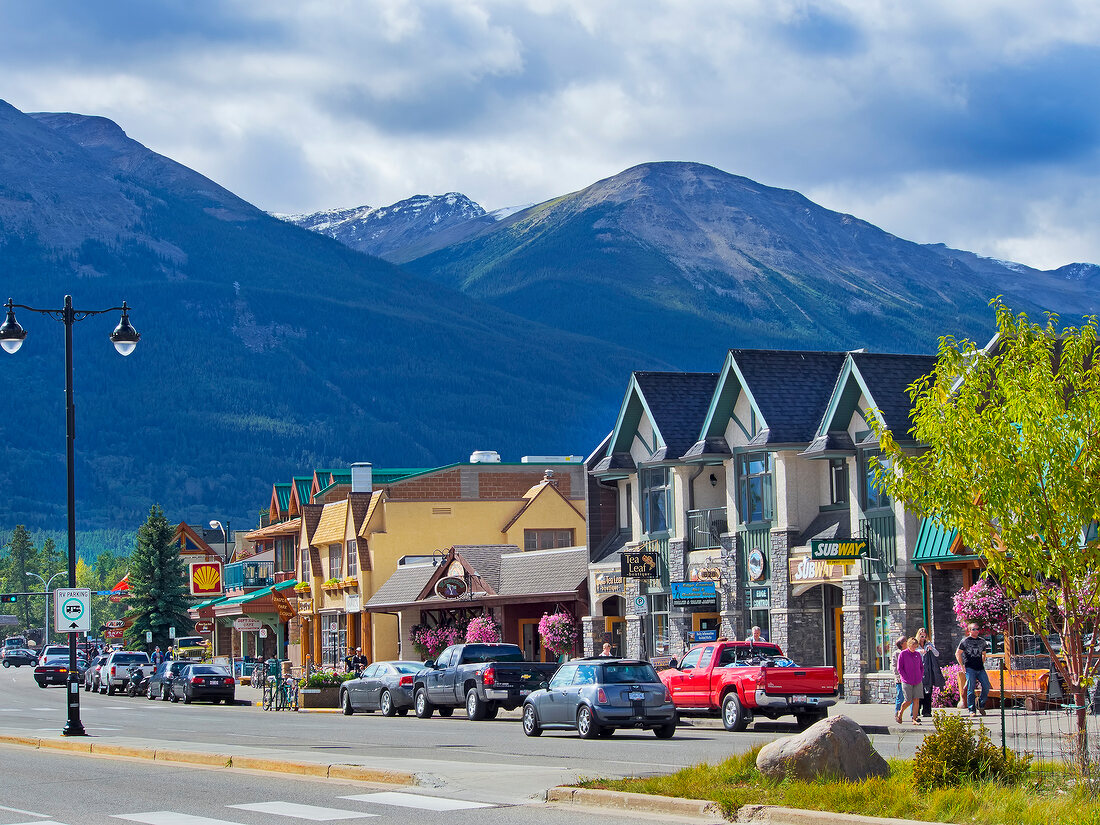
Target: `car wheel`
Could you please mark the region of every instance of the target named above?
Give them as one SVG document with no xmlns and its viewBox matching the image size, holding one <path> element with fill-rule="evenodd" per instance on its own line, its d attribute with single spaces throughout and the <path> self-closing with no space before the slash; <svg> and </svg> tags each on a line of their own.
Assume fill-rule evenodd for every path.
<svg viewBox="0 0 1100 825">
<path fill-rule="evenodd" d="M 395 709 L 393 705 L 391 693 L 387 690 L 383 690 L 380 697 L 379 705 L 382 715 L 386 717 L 393 717 L 395 714 Z"/>
<path fill-rule="evenodd" d="M 499 705 L 494 702 L 489 702 L 487 705 L 485 718 L 488 720 L 492 720 L 497 717 L 499 710 Z"/>
<path fill-rule="evenodd" d="M 430 718 L 434 712 L 434 707 L 428 700 L 426 692 L 422 687 L 416 691 L 414 702 L 416 718 L 425 719 Z"/>
<path fill-rule="evenodd" d="M 445 718 L 449 718 L 453 715 L 455 708 L 447 706 L 439 707 L 438 706 L 437 710 L 440 716 Z"/>
<path fill-rule="evenodd" d="M 827 718 L 827 713 L 814 712 L 814 713 L 796 714 L 796 724 L 799 731 L 805 730 L 817 722 Z"/>
<path fill-rule="evenodd" d="M 114 684 L 108 684 L 106 690 L 106 694 L 109 696 L 113 696 L 116 691 Z"/>
<path fill-rule="evenodd" d="M 676 731 L 677 726 L 675 722 L 673 722 L 658 727 L 653 730 L 658 739 L 669 739 L 673 737 Z"/>
<path fill-rule="evenodd" d="M 4 668 L 9 668 L 11 663 L 6 660 L 4 660 L 2 664 Z"/>
<path fill-rule="evenodd" d="M 466 692 L 465 703 L 466 715 L 469 720 L 478 721 L 485 719 L 486 715 L 486 703 L 481 700 L 477 693 L 476 688 L 471 688 Z"/>
<path fill-rule="evenodd" d="M 177 695 L 174 690 L 173 690 L 170 695 L 170 700 L 174 703 L 178 703 L 179 699 Z"/>
<path fill-rule="evenodd" d="M 151 684 L 148 684 L 146 691 L 146 695 L 147 699 L 151 701 L 155 699 L 156 697 L 154 693 L 153 688 Z"/>
<path fill-rule="evenodd" d="M 91 686 L 89 682 L 85 682 L 84 685 L 84 691 L 86 692 L 90 692 L 91 688 Z"/>
<path fill-rule="evenodd" d="M 529 704 L 525 704 L 523 708 L 522 723 L 523 731 L 526 736 L 533 737 L 541 736 L 542 729 L 538 722 L 537 714 L 533 705 Z"/>
<path fill-rule="evenodd" d="M 735 732 L 744 731 L 748 724 L 748 719 L 743 707 L 736 693 L 732 691 L 724 698 L 722 705 L 722 721 L 726 730 Z"/>
<path fill-rule="evenodd" d="M 185 692 L 183 696 L 183 700 L 184 704 L 188 704 L 192 703 L 192 697 Z"/>
<path fill-rule="evenodd" d="M 350 692 L 344 689 L 341 693 L 341 703 L 343 715 L 348 716 L 353 715 L 354 711 L 350 697 Z"/>
<path fill-rule="evenodd" d="M 588 739 L 597 738 L 601 729 L 596 721 L 592 710 L 588 707 L 583 705 L 578 709 L 576 723 L 577 731 L 581 738 Z"/>
</svg>

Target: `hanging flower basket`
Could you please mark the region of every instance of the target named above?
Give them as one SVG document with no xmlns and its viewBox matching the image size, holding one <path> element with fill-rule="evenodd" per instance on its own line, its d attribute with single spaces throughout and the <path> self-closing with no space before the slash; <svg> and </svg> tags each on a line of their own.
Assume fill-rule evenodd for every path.
<svg viewBox="0 0 1100 825">
<path fill-rule="evenodd" d="M 465 638 L 466 643 L 478 643 L 495 644 L 501 642 L 501 629 L 490 616 L 479 616 L 471 620 L 467 627 Z"/>
<path fill-rule="evenodd" d="M 976 622 L 983 630 L 1004 631 L 1012 615 L 1012 606 L 1003 590 L 997 585 L 982 579 L 969 588 L 961 590 L 953 598 L 954 611 L 961 627 L 966 628 L 969 623 Z"/>
<path fill-rule="evenodd" d="M 424 659 L 434 658 L 448 646 L 458 643 L 465 637 L 461 629 L 452 625 L 444 626 L 430 627 L 426 625 L 414 625 L 410 632 L 410 640 L 419 655 Z"/>
<path fill-rule="evenodd" d="M 552 614 L 544 614 L 539 623 L 538 631 L 544 647 L 554 653 L 560 655 L 572 652 L 578 635 L 576 623 L 570 614 L 562 612 Z"/>
</svg>

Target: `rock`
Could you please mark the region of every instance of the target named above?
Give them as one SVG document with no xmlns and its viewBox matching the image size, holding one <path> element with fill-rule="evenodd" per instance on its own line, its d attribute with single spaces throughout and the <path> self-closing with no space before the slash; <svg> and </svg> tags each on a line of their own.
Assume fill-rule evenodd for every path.
<svg viewBox="0 0 1100 825">
<path fill-rule="evenodd" d="M 764 746 L 758 754 L 756 766 L 768 778 L 781 779 L 788 775 L 801 780 L 812 780 L 821 775 L 833 776 L 854 781 L 890 774 L 889 764 L 874 748 L 868 737 L 857 723 L 847 716 L 836 715 L 816 723 L 800 734 L 771 742 Z"/>
</svg>

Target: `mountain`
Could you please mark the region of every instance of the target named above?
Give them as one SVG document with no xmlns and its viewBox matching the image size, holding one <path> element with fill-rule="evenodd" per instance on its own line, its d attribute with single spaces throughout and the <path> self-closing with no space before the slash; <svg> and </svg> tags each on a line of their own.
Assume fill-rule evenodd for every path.
<svg viewBox="0 0 1100 825">
<path fill-rule="evenodd" d="M 441 247 L 457 242 L 495 223 L 498 218 L 487 214 L 483 208 L 460 193 L 449 193 L 439 196 L 418 195 L 387 207 L 375 208 L 364 206 L 299 215 L 279 215 L 275 216 L 301 227 L 327 235 L 356 250 L 397 263 L 421 256 Z"/>
<path fill-rule="evenodd" d="M 661 364 L 611 344 L 533 323 L 266 214 L 201 175 L 134 142 L 114 122 L 75 114 L 25 114 L 0 101 L 0 292 L 19 304 L 57 309 L 69 293 L 78 309 L 100 309 L 128 302 L 142 340 L 131 357 L 119 359 L 107 339 L 118 313 L 84 319 L 74 326 L 78 529 L 113 527 L 133 530 L 157 501 L 174 521 L 232 520 L 234 527 L 254 524 L 274 482 L 315 468 L 368 460 L 380 466 L 431 466 L 464 459 L 473 449 L 495 449 L 513 461 L 523 454 L 584 453 L 604 435 L 629 369 Z M 17 355 L 0 354 L 0 378 L 7 389 L 6 415 L 0 420 L 0 456 L 8 482 L 0 506 L 0 524 L 53 528 L 65 523 L 63 327 L 47 317 L 17 309 L 28 337 Z"/>
</svg>

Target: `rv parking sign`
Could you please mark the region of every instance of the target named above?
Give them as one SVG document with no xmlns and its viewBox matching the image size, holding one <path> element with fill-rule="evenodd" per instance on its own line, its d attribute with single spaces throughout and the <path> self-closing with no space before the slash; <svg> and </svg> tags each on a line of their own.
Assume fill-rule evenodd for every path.
<svg viewBox="0 0 1100 825">
<path fill-rule="evenodd" d="M 89 632 L 91 621 L 91 591 L 87 589 L 59 589 L 54 592 L 55 616 L 55 627 L 57 631 L 70 633 Z"/>
</svg>

